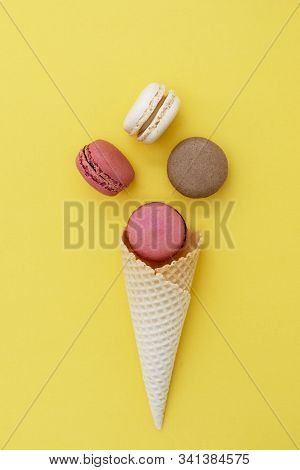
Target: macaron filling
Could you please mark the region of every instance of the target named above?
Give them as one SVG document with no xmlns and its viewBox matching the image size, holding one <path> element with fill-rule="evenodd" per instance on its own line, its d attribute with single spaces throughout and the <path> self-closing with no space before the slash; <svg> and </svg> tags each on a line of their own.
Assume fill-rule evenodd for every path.
<svg viewBox="0 0 300 470">
<path fill-rule="evenodd" d="M 88 145 L 81 150 L 79 157 L 79 162 L 82 169 L 87 179 L 91 179 L 98 185 L 114 194 L 116 194 L 126 187 L 119 181 L 113 178 L 103 171 L 102 171 L 97 162 L 93 158 Z"/>
<path fill-rule="evenodd" d="M 164 101 L 158 109 L 150 123 L 143 133 L 140 133 L 137 137 L 138 140 L 146 143 L 150 143 L 155 140 L 163 133 L 170 123 L 174 118 L 177 113 L 179 105 L 179 101 L 174 91 L 170 90 L 168 94 L 164 97 Z M 165 120 L 166 116 L 170 113 L 173 107 L 174 111 L 169 119 Z M 151 137 L 152 133 L 156 133 L 154 140 L 148 141 Z"/>
<path fill-rule="evenodd" d="M 168 96 L 163 96 L 152 113 L 142 126 L 137 133 L 137 137 L 138 137 L 144 133 L 154 120 L 160 109 L 165 101 L 167 97 Z"/>
</svg>

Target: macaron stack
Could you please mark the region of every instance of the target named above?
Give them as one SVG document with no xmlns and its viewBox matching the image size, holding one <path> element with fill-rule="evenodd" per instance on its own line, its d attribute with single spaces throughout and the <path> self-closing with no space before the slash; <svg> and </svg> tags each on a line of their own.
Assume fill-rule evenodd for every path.
<svg viewBox="0 0 300 470">
<path fill-rule="evenodd" d="M 191 232 L 179 212 L 170 206 L 161 202 L 152 202 L 141 206 L 133 212 L 124 231 L 121 242 L 122 259 L 129 303 L 141 364 L 144 381 L 155 425 L 159 430 L 162 425 L 171 377 L 177 350 L 190 298 L 190 290 L 202 240 L 200 234 Z M 192 137 L 179 142 L 172 150 L 167 163 L 167 171 L 169 179 L 174 188 L 183 195 L 190 198 L 201 198 L 210 196 L 220 189 L 227 177 L 228 169 L 227 159 L 222 149 L 210 140 L 198 137 Z M 134 178 L 134 171 L 128 159 L 112 144 L 103 140 L 97 140 L 83 147 L 76 159 L 77 168 L 85 180 L 95 189 L 105 195 L 114 196 L 127 188 Z M 157 83 L 151 83 L 141 92 L 124 120 L 123 127 L 131 136 L 136 136 L 137 140 L 146 144 L 154 143 L 166 130 L 175 117 L 179 109 L 180 101 L 172 89 L 167 94 L 165 86 Z"/>
</svg>

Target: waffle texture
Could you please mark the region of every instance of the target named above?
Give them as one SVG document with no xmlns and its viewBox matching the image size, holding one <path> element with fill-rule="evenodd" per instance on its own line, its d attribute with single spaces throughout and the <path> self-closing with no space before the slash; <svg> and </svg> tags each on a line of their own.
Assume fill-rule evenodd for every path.
<svg viewBox="0 0 300 470">
<path fill-rule="evenodd" d="M 194 234 L 193 241 L 179 259 L 169 264 L 156 268 L 152 268 L 139 259 L 129 250 L 125 241 L 121 240 L 121 247 L 126 285 L 129 303 L 138 349 L 144 381 L 155 425 L 159 430 L 162 425 L 175 358 L 184 322 L 190 299 L 190 289 L 200 249 L 201 238 L 198 234 Z"/>
</svg>

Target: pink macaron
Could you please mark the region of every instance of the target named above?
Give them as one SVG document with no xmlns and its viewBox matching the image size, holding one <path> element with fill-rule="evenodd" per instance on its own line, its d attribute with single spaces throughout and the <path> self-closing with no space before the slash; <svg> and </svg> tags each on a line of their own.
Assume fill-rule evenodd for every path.
<svg viewBox="0 0 300 470">
<path fill-rule="evenodd" d="M 110 196 L 114 196 L 124 189 L 130 184 L 134 177 L 134 171 L 130 163 L 127 159 L 115 146 L 108 142 L 103 140 L 97 140 L 85 146 L 79 153 L 76 159 L 76 164 L 79 171 L 83 177 L 90 185 L 103 194 Z"/>
<path fill-rule="evenodd" d="M 161 202 L 151 202 L 141 206 L 133 212 L 127 224 L 126 233 L 129 244 L 136 255 L 146 260 L 159 262 L 169 260 L 183 247 L 186 237 L 186 225 L 184 220 L 177 210 L 168 205 Z"/>
</svg>

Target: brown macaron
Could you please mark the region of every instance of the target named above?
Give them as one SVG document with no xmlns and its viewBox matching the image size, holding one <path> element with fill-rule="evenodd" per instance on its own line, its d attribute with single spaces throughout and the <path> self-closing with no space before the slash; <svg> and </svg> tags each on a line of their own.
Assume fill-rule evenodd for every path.
<svg viewBox="0 0 300 470">
<path fill-rule="evenodd" d="M 220 147 L 213 142 L 207 139 L 198 137 L 191 137 L 182 141 L 172 150 L 168 160 L 167 168 L 168 176 L 170 181 L 177 191 L 186 196 L 192 198 L 196 198 L 207 197 L 215 193 L 224 183 L 227 177 L 228 171 L 228 162 L 224 152 Z"/>
</svg>

